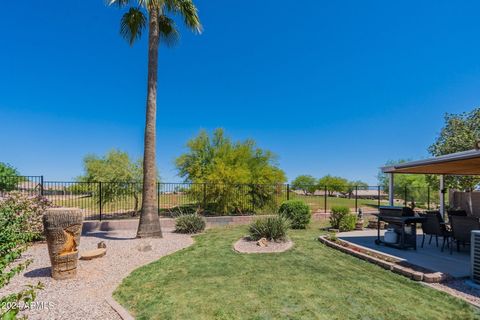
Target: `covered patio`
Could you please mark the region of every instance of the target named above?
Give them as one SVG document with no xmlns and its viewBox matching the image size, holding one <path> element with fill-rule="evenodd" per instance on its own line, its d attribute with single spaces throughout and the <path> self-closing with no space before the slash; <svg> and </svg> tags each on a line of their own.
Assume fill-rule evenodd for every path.
<svg viewBox="0 0 480 320">
<path fill-rule="evenodd" d="M 447 192 L 445 185 L 445 176 L 480 176 L 480 142 L 477 142 L 476 148 L 472 150 L 450 154 L 433 158 L 422 160 L 407 162 L 396 165 L 381 168 L 383 172 L 389 175 L 389 205 L 394 206 L 394 184 L 395 174 L 426 174 L 439 175 L 440 179 L 439 193 L 440 199 L 440 206 L 439 210 L 443 217 L 445 217 L 445 196 Z"/>
<path fill-rule="evenodd" d="M 368 230 L 347 232 L 338 234 L 338 238 L 356 245 L 388 255 L 414 265 L 437 272 L 441 272 L 456 278 L 462 278 L 470 276 L 471 271 L 470 246 L 461 244 L 459 253 L 455 248 L 450 254 L 450 250 L 441 251 L 441 241 L 437 247 L 435 235 L 430 244 L 428 235 L 422 249 L 421 245 L 423 236 L 419 228 L 416 237 L 416 249 L 403 250 L 388 246 L 388 243 L 376 244 L 377 230 L 367 229 Z M 480 141 L 475 149 L 423 160 L 407 162 L 382 168 L 382 172 L 389 175 L 389 205 L 393 207 L 395 203 L 394 197 L 395 193 L 394 184 L 396 174 L 427 174 L 438 175 L 440 179 L 439 192 L 440 201 L 438 210 L 443 224 L 449 226 L 447 215 L 445 176 L 480 176 Z M 471 208 L 464 208 L 468 216 L 478 216 L 478 204 L 475 209 Z M 384 238 L 385 230 L 380 230 L 380 238 Z"/>
</svg>

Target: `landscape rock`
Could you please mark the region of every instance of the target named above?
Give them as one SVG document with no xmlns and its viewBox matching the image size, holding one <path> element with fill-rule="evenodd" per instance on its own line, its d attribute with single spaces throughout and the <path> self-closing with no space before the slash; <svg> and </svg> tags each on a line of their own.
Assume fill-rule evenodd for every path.
<svg viewBox="0 0 480 320">
<path fill-rule="evenodd" d="M 104 241 L 100 241 L 97 245 L 97 248 L 105 248 L 106 250 L 106 245 Z"/>
<path fill-rule="evenodd" d="M 139 244 L 141 245 L 137 246 L 137 250 L 141 252 L 147 252 L 152 250 L 152 246 L 149 244 Z"/>
<path fill-rule="evenodd" d="M 83 260 L 91 260 L 97 258 L 99 258 L 105 256 L 106 253 L 106 249 L 104 248 L 98 248 L 96 249 L 82 252 L 81 255 L 80 259 Z"/>
<path fill-rule="evenodd" d="M 268 247 L 268 242 L 266 238 L 261 238 L 261 239 L 257 241 L 257 245 L 261 247 Z"/>
</svg>

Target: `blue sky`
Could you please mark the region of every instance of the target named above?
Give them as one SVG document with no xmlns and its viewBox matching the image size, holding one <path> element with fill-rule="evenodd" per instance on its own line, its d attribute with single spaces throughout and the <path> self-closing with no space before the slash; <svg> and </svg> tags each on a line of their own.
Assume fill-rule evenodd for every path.
<svg viewBox="0 0 480 320">
<path fill-rule="evenodd" d="M 444 112 L 456 113 L 470 110 L 479 105 L 480 89 L 480 1 L 334 1 L 304 0 L 300 3 L 269 0 L 254 2 L 197 0 L 205 31 L 200 37 L 182 30 L 182 40 L 176 48 L 160 48 L 158 105 L 158 163 L 163 181 L 180 181 L 173 164 L 174 159 L 185 150 L 185 142 L 203 128 L 210 130 L 221 126 L 235 139 L 254 138 L 260 146 L 274 151 L 289 180 L 304 172 L 319 177 L 328 173 L 375 183 L 379 166 L 391 159 L 407 158 L 416 159 L 428 156 L 426 149 L 434 140 L 442 125 Z M 102 154 L 113 148 L 119 148 L 138 158 L 142 152 L 146 81 L 146 37 L 132 48 L 119 36 L 119 20 L 123 11 L 106 7 L 102 1 L 31 1 L 8 1 L 2 4 L 0 66 L 0 161 L 11 163 L 26 175 L 43 175 L 50 180 L 68 180 L 82 173 L 82 157 L 88 153 Z"/>
</svg>

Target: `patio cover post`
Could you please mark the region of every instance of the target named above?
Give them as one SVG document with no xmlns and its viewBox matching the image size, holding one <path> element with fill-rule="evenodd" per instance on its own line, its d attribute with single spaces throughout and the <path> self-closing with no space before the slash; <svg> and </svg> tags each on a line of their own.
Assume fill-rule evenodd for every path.
<svg viewBox="0 0 480 320">
<path fill-rule="evenodd" d="M 389 205 L 392 206 L 394 205 L 394 175 L 393 173 L 389 173 Z"/>
<path fill-rule="evenodd" d="M 442 216 L 443 219 L 445 215 L 445 177 L 446 176 L 442 175 L 440 177 L 440 195 L 439 193 L 440 199 L 440 212 Z"/>
</svg>

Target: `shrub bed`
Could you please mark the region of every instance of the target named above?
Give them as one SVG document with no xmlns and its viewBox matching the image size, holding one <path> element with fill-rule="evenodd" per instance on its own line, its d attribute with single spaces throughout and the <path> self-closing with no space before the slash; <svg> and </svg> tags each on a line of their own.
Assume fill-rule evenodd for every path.
<svg viewBox="0 0 480 320">
<path fill-rule="evenodd" d="M 175 232 L 189 234 L 197 233 L 201 232 L 205 229 L 206 225 L 205 219 L 197 214 L 185 214 L 180 216 L 175 219 Z"/>
<path fill-rule="evenodd" d="M 280 215 L 278 216 L 262 218 L 256 220 L 248 227 L 249 235 L 252 240 L 258 240 L 262 238 L 266 238 L 267 240 L 271 240 L 276 241 L 285 240 L 287 236 L 287 232 L 290 226 L 290 221 L 286 218 Z"/>
<path fill-rule="evenodd" d="M 311 220 L 311 211 L 309 206 L 304 202 L 300 200 L 289 200 L 282 203 L 279 209 L 279 214 L 289 220 L 291 224 L 291 229 L 305 229 Z"/>
</svg>

